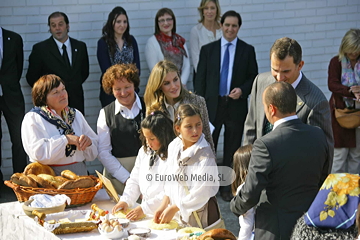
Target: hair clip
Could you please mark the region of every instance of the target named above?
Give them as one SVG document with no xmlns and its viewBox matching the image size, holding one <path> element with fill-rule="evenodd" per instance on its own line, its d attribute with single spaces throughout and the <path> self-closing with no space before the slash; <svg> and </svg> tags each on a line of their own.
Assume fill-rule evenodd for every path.
<svg viewBox="0 0 360 240">
<path fill-rule="evenodd" d="M 152 115 L 154 115 L 154 112 L 149 113 Z"/>
<path fill-rule="evenodd" d="M 179 114 L 177 114 L 177 120 L 180 121 L 181 119 Z"/>
</svg>

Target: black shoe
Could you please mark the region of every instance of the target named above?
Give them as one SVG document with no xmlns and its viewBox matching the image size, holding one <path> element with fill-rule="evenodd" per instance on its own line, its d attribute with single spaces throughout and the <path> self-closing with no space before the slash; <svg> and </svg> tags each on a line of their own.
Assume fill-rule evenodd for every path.
<svg viewBox="0 0 360 240">
<path fill-rule="evenodd" d="M 230 202 L 232 200 L 233 196 L 231 193 L 232 192 L 227 192 L 227 191 L 225 192 L 221 192 L 220 195 L 223 200 L 227 202 Z"/>
</svg>

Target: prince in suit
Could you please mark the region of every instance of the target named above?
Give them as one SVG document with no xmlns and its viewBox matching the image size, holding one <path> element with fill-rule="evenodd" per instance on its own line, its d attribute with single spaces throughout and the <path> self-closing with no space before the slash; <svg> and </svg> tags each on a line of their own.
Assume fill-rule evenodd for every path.
<svg viewBox="0 0 360 240">
<path fill-rule="evenodd" d="M 242 215 L 259 202 L 262 193 L 265 189 L 267 201 L 260 203 L 256 209 L 255 232 L 255 239 L 267 240 L 278 239 L 289 239 L 293 228 L 298 218 L 307 211 L 326 177 L 329 168 L 328 164 L 329 146 L 324 133 L 320 128 L 304 124 L 296 115 L 297 98 L 294 88 L 286 82 L 275 82 L 267 87 L 263 93 L 262 101 L 267 119 L 273 126 L 273 130 L 266 135 L 255 140 L 244 186 L 230 204 L 231 211 L 237 215 Z"/>
<path fill-rule="evenodd" d="M 69 37 L 68 35 L 69 27 L 69 21 L 67 15 L 61 12 L 53 12 L 48 18 L 48 23 L 52 36 L 48 39 L 34 45 L 31 53 L 29 57 L 29 66 L 26 76 L 28 84 L 31 86 L 42 76 L 48 74 L 54 74 L 60 77 L 65 82 L 65 86 L 68 93 L 69 106 L 77 109 L 84 114 L 84 95 L 82 85 L 89 75 L 89 62 L 86 44 L 85 43 Z"/>
<path fill-rule="evenodd" d="M 20 35 L 14 32 L 0 28 L 0 118 L 2 113 L 3 114 L 7 123 L 12 144 L 12 156 L 13 172 L 22 172 L 27 164 L 27 157 L 22 145 L 21 136 L 21 125 L 25 112 L 25 106 L 23 94 L 21 90 L 20 81 L 23 69 L 23 41 Z M 0 169 L 0 180 L 2 185 L 3 176 Z M 2 137 L 1 123 L 0 126 L 0 140 Z M 1 164 L 1 148 L 0 150 L 0 166 Z"/>
<path fill-rule="evenodd" d="M 249 112 L 245 121 L 244 138 L 243 145 L 252 144 L 258 138 L 266 134 L 271 128 L 266 119 L 263 106 L 261 99 L 265 88 L 276 81 L 283 81 L 289 83 L 294 87 L 297 97 L 296 114 L 301 121 L 306 124 L 320 127 L 325 133 L 329 147 L 329 153 L 328 157 L 329 167 L 329 174 L 331 169 L 333 158 L 333 135 L 331 125 L 331 120 L 329 104 L 326 98 L 320 89 L 308 79 L 301 71 L 304 64 L 302 60 L 302 51 L 301 47 L 296 40 L 285 37 L 275 41 L 270 51 L 271 61 L 271 72 L 263 73 L 259 74 L 255 79 L 251 92 Z"/>
<path fill-rule="evenodd" d="M 224 36 L 217 41 L 207 44 L 201 48 L 195 83 L 195 92 L 205 98 L 209 115 L 210 122 L 214 125 L 215 129 L 212 136 L 216 148 L 219 136 L 222 125 L 225 125 L 224 140 L 224 147 L 223 166 L 231 166 L 232 158 L 235 151 L 240 147 L 243 131 L 245 118 L 248 112 L 247 101 L 248 95 L 250 94 L 253 81 L 258 73 L 258 69 L 255 54 L 254 47 L 236 37 L 241 26 L 242 21 L 239 13 L 232 11 L 228 11 L 221 17 L 221 26 Z M 224 200 L 230 201 L 231 197 L 230 188 L 221 187 L 220 192 Z"/>
</svg>

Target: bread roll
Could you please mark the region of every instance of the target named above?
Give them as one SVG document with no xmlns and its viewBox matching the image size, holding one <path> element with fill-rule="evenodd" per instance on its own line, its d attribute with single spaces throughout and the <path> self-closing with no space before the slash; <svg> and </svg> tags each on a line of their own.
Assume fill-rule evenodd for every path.
<svg viewBox="0 0 360 240">
<path fill-rule="evenodd" d="M 79 178 L 80 177 L 71 171 L 69 170 L 65 170 L 61 172 L 61 176 L 68 179 L 73 180 L 75 180 Z"/>
<path fill-rule="evenodd" d="M 74 180 L 69 180 L 65 182 L 58 187 L 58 189 L 68 189 L 83 188 L 87 188 L 95 186 L 96 182 L 90 177 L 79 177 L 78 179 Z"/>
<path fill-rule="evenodd" d="M 36 176 L 40 179 L 38 180 L 40 184 L 40 185 L 44 187 L 44 188 L 48 188 L 52 189 L 56 188 L 53 185 L 54 180 L 55 182 L 55 178 L 52 176 L 48 174 L 40 174 Z"/>
<path fill-rule="evenodd" d="M 41 185 L 41 183 L 42 179 L 33 174 L 28 174 L 27 177 L 32 179 L 37 183 L 38 187 L 43 188 L 45 187 Z"/>
<path fill-rule="evenodd" d="M 10 179 L 12 182 L 22 186 L 29 187 L 37 188 L 38 186 L 36 182 L 31 178 L 27 177 L 25 174 L 21 173 L 14 173 L 11 177 Z"/>
<path fill-rule="evenodd" d="M 63 183 L 69 180 L 61 176 L 56 176 L 54 177 L 56 181 Z"/>
<path fill-rule="evenodd" d="M 26 175 L 32 174 L 36 175 L 41 174 L 48 174 L 54 176 L 55 176 L 55 172 L 54 171 L 50 166 L 44 165 L 38 162 L 34 162 L 29 164 L 28 164 L 24 170 L 23 174 L 24 173 Z"/>
<path fill-rule="evenodd" d="M 217 229 L 213 229 L 209 231 L 204 233 L 198 237 L 198 240 L 204 240 L 208 239 L 221 240 L 227 239 L 232 240 L 237 240 L 237 239 L 233 234 L 233 233 L 226 229 L 219 228 Z"/>
</svg>

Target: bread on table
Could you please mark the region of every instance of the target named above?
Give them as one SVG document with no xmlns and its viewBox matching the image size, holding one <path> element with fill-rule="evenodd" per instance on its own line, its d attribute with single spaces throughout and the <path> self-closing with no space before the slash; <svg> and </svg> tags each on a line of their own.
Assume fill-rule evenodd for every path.
<svg viewBox="0 0 360 240">
<path fill-rule="evenodd" d="M 54 171 L 50 166 L 44 165 L 38 162 L 35 162 L 28 164 L 25 168 L 23 173 L 26 175 L 32 174 L 36 175 L 41 174 L 48 174 L 54 176 L 55 176 L 55 172 Z"/>
<path fill-rule="evenodd" d="M 11 176 L 10 180 L 14 183 L 22 186 L 29 187 L 37 188 L 38 186 L 36 182 L 31 178 L 27 177 L 25 174 L 21 173 L 15 173 Z"/>
<path fill-rule="evenodd" d="M 222 240 L 226 239 L 233 240 L 237 240 L 237 239 L 232 232 L 226 229 L 220 228 L 216 228 L 218 229 L 213 229 L 208 231 L 204 233 L 198 237 L 198 240 L 205 240 L 209 239 L 218 240 Z"/>
</svg>

